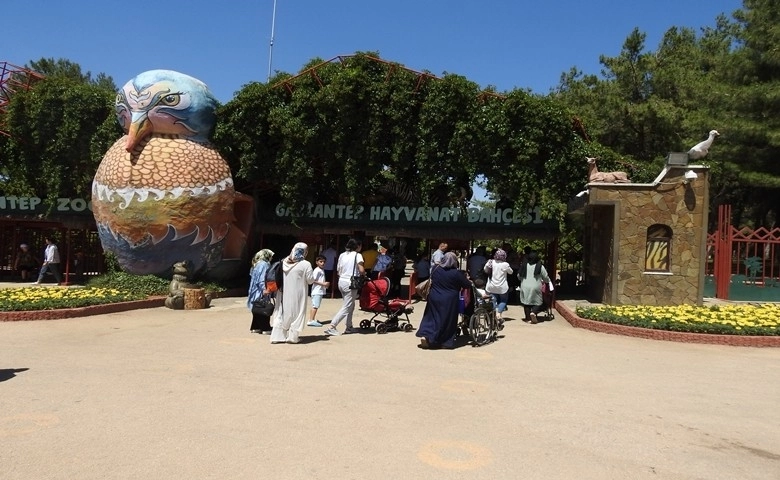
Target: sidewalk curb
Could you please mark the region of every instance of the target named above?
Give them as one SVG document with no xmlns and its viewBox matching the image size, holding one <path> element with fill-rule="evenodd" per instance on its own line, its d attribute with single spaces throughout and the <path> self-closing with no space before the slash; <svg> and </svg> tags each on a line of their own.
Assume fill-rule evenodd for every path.
<svg viewBox="0 0 780 480">
<path fill-rule="evenodd" d="M 46 310 L 36 310 L 0 312 L 0 322 L 26 321 L 49 320 L 66 319 L 111 313 L 117 313 L 131 310 L 153 308 L 164 306 L 165 297 L 152 297 L 142 300 L 74 308 Z"/>
</svg>

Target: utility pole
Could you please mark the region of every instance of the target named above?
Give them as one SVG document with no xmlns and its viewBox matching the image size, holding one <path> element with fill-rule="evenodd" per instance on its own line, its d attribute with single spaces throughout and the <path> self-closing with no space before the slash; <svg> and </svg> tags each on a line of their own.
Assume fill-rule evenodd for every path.
<svg viewBox="0 0 780 480">
<path fill-rule="evenodd" d="M 275 30 L 275 26 L 276 8 L 277 2 L 278 1 L 274 0 L 273 5 L 272 21 L 270 43 L 269 52 L 268 75 L 267 81 L 271 81 L 270 80 L 272 73 L 272 67 L 273 51 Z"/>
</svg>

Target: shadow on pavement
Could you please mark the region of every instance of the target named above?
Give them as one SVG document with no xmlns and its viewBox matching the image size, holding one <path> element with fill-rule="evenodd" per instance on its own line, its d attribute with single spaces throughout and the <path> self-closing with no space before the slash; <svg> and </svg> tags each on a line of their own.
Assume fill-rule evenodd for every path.
<svg viewBox="0 0 780 480">
<path fill-rule="evenodd" d="M 28 368 L 21 368 L 17 369 L 0 369 L 0 382 L 8 380 L 16 376 L 16 372 L 17 373 L 23 372 L 29 370 Z"/>
</svg>

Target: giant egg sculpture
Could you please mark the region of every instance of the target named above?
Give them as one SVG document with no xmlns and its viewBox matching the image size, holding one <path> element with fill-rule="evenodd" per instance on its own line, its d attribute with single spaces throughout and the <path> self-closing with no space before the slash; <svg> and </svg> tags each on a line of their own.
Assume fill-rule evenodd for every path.
<svg viewBox="0 0 780 480">
<path fill-rule="evenodd" d="M 126 134 L 107 151 L 94 177 L 92 188 L 93 211 L 103 249 L 115 254 L 122 269 L 130 273 L 168 275 L 175 262 L 188 261 L 191 273 L 202 273 L 217 265 L 222 258 L 225 242 L 234 220 L 235 191 L 229 166 L 208 141 L 208 137 L 214 126 L 217 102 L 204 83 L 192 77 L 170 70 L 153 70 L 142 73 L 131 80 L 118 92 L 115 105 L 118 119 Z"/>
</svg>

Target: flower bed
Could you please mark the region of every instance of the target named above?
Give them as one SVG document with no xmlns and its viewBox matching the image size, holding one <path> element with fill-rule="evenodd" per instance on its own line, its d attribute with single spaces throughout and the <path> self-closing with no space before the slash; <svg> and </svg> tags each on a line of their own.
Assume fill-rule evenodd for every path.
<svg viewBox="0 0 780 480">
<path fill-rule="evenodd" d="M 137 293 L 129 293 L 118 289 L 99 287 L 74 288 L 54 287 L 31 287 L 29 288 L 20 288 L 0 289 L 0 322 L 63 319 L 120 312 L 139 309 L 163 307 L 166 296 Z M 235 288 L 225 289 L 212 293 L 212 298 L 247 296 L 246 288 Z"/>
<path fill-rule="evenodd" d="M 576 313 L 580 318 L 613 324 L 676 332 L 728 335 L 773 336 L 780 335 L 780 304 L 745 304 L 739 305 L 694 306 L 689 305 L 656 307 L 646 306 L 602 306 L 576 307 Z"/>
<path fill-rule="evenodd" d="M 28 288 L 12 288 L 0 290 L 0 311 L 26 311 L 49 310 L 68 308 L 76 308 L 140 300 L 146 298 L 145 296 L 131 293 L 112 288 L 92 288 L 32 287 Z"/>
</svg>

